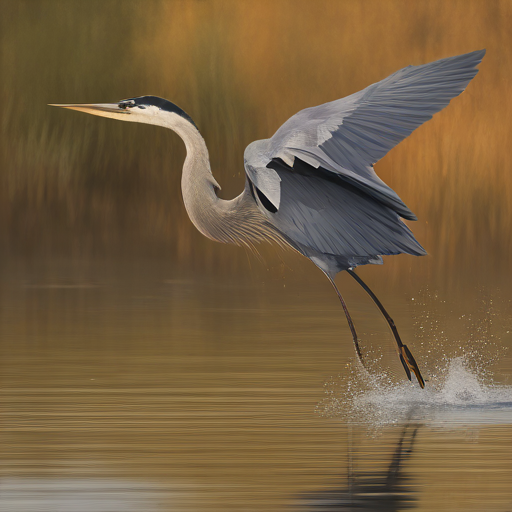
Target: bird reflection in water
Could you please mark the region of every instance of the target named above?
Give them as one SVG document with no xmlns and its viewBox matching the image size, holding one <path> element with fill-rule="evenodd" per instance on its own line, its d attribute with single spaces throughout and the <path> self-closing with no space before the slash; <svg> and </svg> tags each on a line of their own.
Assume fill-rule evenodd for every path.
<svg viewBox="0 0 512 512">
<path fill-rule="evenodd" d="M 403 466 L 412 455 L 417 434 L 421 424 L 405 423 L 387 469 L 373 472 L 358 472 L 354 470 L 351 453 L 352 449 L 351 442 L 349 444 L 349 451 L 348 472 L 346 484 L 335 489 L 330 489 L 303 496 L 305 503 L 301 503 L 309 512 L 330 511 L 352 511 L 361 510 L 385 512 L 390 512 L 415 508 L 416 500 L 415 496 L 416 492 L 411 483 L 411 477 L 403 473 Z"/>
</svg>

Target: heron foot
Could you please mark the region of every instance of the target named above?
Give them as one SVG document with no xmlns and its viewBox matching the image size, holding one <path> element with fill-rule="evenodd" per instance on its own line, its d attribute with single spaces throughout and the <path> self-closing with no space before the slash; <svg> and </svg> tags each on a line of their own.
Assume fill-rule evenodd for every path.
<svg viewBox="0 0 512 512">
<path fill-rule="evenodd" d="M 402 344 L 399 348 L 399 356 L 403 366 L 406 372 L 408 379 L 411 380 L 411 370 L 415 375 L 422 390 L 425 386 L 425 382 L 422 376 L 418 366 L 412 354 L 406 345 Z"/>
</svg>

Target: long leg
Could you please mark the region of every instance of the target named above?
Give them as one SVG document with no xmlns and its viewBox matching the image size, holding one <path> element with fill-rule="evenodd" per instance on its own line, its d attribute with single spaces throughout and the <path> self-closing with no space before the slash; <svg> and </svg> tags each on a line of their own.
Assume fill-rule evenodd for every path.
<svg viewBox="0 0 512 512">
<path fill-rule="evenodd" d="M 334 281 L 330 275 L 324 272 L 327 277 L 335 290 L 337 294 L 347 319 L 350 330 L 352 334 L 354 344 L 356 352 L 360 361 L 362 365 L 366 368 L 363 358 L 354 324 L 352 320 L 345 302 L 338 289 Z"/>
<path fill-rule="evenodd" d="M 365 290 L 375 303 L 385 318 L 391 329 L 397 344 L 398 353 L 403 366 L 410 381 L 411 379 L 411 371 L 414 373 L 419 383 L 421 388 L 425 388 L 425 383 L 418 366 L 412 354 L 406 345 L 402 342 L 395 324 L 393 320 L 387 312 L 379 300 L 371 290 L 354 271 L 348 269 L 347 271 L 361 286 Z"/>
</svg>

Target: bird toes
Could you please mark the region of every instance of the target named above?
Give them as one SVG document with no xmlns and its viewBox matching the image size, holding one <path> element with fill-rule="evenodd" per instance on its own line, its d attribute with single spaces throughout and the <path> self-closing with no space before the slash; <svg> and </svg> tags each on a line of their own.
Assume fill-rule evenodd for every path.
<svg viewBox="0 0 512 512">
<path fill-rule="evenodd" d="M 400 348 L 399 356 L 408 378 L 411 380 L 411 370 L 415 375 L 422 390 L 425 386 L 425 382 L 422 376 L 418 366 L 412 354 L 406 345 L 402 345 Z"/>
</svg>

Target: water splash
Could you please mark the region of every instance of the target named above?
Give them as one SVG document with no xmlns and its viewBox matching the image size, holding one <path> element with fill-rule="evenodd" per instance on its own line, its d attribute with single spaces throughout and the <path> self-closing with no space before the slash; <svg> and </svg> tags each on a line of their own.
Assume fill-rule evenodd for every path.
<svg viewBox="0 0 512 512">
<path fill-rule="evenodd" d="M 374 428 L 406 421 L 427 422 L 433 426 L 445 426 L 512 423 L 512 387 L 496 384 L 492 370 L 503 350 L 498 330 L 493 321 L 497 315 L 495 304 L 491 298 L 482 301 L 481 308 L 473 314 L 447 318 L 446 305 L 434 294 L 430 294 L 427 289 L 421 299 L 414 302 L 418 310 L 415 315 L 416 345 L 422 347 L 418 353 L 421 368 L 427 378 L 427 386 L 423 391 L 416 384 L 401 379 L 397 382 L 392 372 L 383 368 L 381 358 L 374 357 L 369 372 L 365 370 L 356 361 L 348 366 L 348 372 L 326 384 L 326 397 L 318 408 L 323 415 L 338 417 Z M 457 334 L 464 331 L 464 341 L 457 341 Z"/>
<path fill-rule="evenodd" d="M 397 383 L 390 382 L 387 377 L 382 375 L 376 378 L 356 367 L 348 376 L 326 386 L 328 397 L 321 405 L 324 413 L 330 416 L 343 417 L 352 422 L 366 424 L 373 427 L 378 427 L 408 421 L 427 422 L 433 426 L 492 424 L 512 423 L 512 386 L 506 386 L 484 383 L 476 372 L 469 367 L 463 357 L 454 357 L 449 363 L 443 381 L 436 386 L 430 384 L 424 391 L 408 381 Z"/>
</svg>

